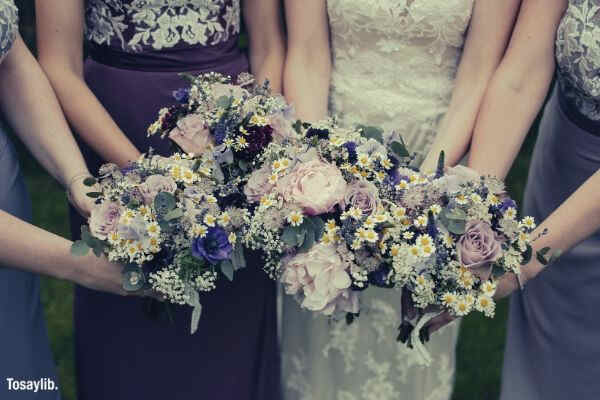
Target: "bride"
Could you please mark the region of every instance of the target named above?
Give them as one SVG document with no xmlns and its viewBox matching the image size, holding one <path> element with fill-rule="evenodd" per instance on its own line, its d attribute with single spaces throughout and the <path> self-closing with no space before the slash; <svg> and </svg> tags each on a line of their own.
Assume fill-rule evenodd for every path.
<svg viewBox="0 0 600 400">
<path fill-rule="evenodd" d="M 452 148 L 446 156 L 447 165 L 455 165 L 468 147 L 479 106 L 487 85 L 503 54 L 515 20 L 520 0 L 319 0 L 308 2 L 286 0 L 286 15 L 288 30 L 288 53 L 284 73 L 284 92 L 303 120 L 320 120 L 329 112 L 339 116 L 341 124 L 352 125 L 359 123 L 378 126 L 402 136 L 410 151 L 420 154 L 417 161 L 424 170 L 433 170 L 441 149 Z M 405 346 L 395 341 L 399 322 L 400 293 L 383 291 L 362 296 L 362 315 L 349 327 L 344 322 L 330 323 L 299 308 L 294 299 L 284 296 L 281 324 L 284 398 L 290 400 L 448 399 L 452 391 L 454 371 L 454 350 L 459 324 L 451 325 L 433 337 L 427 345 L 435 360 L 430 369 L 421 368 L 416 357 Z"/>
</svg>

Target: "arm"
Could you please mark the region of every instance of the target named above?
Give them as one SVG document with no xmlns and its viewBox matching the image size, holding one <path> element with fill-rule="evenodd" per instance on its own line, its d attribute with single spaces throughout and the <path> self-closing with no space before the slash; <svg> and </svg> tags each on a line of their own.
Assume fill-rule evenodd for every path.
<svg viewBox="0 0 600 400">
<path fill-rule="evenodd" d="M 506 54 L 491 82 L 482 105 L 474 133 L 469 162 L 470 167 L 485 175 L 492 175 L 501 178 L 505 177 L 544 101 L 555 70 L 554 43 L 557 30 L 568 0 L 523 0 L 518 20 Z"/>
<path fill-rule="evenodd" d="M 122 166 L 139 157 L 140 153 L 122 132 L 86 84 L 83 77 L 83 0 L 62 0 L 58 2 L 53 1 L 37 0 L 36 5 L 38 49 L 39 60 L 55 90 L 68 120 L 85 142 L 89 145 L 104 159 Z"/>
<path fill-rule="evenodd" d="M 329 42 L 329 28 L 327 16 L 326 1 L 322 0 L 301 1 L 295 0 L 285 0 L 285 10 L 288 34 L 288 49 L 284 69 L 284 93 L 288 101 L 294 104 L 299 118 L 309 121 L 322 120 L 327 114 L 331 67 L 331 58 Z"/>
<path fill-rule="evenodd" d="M 121 266 L 110 263 L 104 258 L 98 258 L 93 255 L 78 257 L 70 255 L 71 242 L 61 237 L 38 228 L 0 210 L 0 224 L 3 228 L 0 232 L 0 265 L 72 281 L 95 290 L 101 290 L 120 295 L 126 294 L 121 285 Z"/>
<path fill-rule="evenodd" d="M 17 38 L 10 52 L 0 66 L 0 107 L 8 122 L 40 163 L 64 186 L 69 190 L 74 204 L 84 215 L 92 208 L 92 200 L 84 194 L 90 190 L 83 185 L 83 181 L 89 174 L 81 154 L 72 135 L 48 80 L 20 37 Z"/>
<path fill-rule="evenodd" d="M 280 0 L 245 0 L 243 3 L 243 11 L 244 19 L 249 35 L 249 55 L 251 71 L 256 77 L 259 82 L 263 82 L 268 79 L 274 92 L 282 92 L 282 80 L 283 64 L 285 56 L 285 50 L 282 18 L 280 4 Z"/>
<path fill-rule="evenodd" d="M 447 165 L 456 165 L 467 152 L 471 139 L 472 133 L 481 103 L 490 80 L 501 60 L 511 33 L 521 0 L 481 0 L 475 2 L 473 13 L 463 52 L 457 73 L 456 81 L 448 111 L 440 123 L 438 134 L 421 168 L 424 172 L 435 170 L 440 152 L 445 151 Z"/>
</svg>

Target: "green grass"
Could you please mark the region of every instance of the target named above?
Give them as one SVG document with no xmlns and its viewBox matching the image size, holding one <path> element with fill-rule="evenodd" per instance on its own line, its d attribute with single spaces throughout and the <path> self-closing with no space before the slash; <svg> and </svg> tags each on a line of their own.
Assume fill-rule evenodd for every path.
<svg viewBox="0 0 600 400">
<path fill-rule="evenodd" d="M 503 301 L 498 304 L 496 319 L 490 320 L 474 314 L 463 321 L 458 345 L 456 386 L 453 400 L 490 400 L 498 398 L 505 336 L 505 328 L 507 309 L 507 301 Z M 55 279 L 43 278 L 42 299 L 47 317 L 49 334 L 53 351 L 59 370 L 61 389 L 65 400 L 75 400 L 74 357 L 72 315 L 73 293 L 72 285 Z M 25 178 L 32 197 L 34 223 L 43 228 L 69 238 L 67 207 L 64 192 L 21 146 L 18 146 Z M 509 176 L 508 183 L 514 198 L 520 200 L 525 183 L 530 154 L 533 146 L 534 136 L 530 135 Z"/>
</svg>

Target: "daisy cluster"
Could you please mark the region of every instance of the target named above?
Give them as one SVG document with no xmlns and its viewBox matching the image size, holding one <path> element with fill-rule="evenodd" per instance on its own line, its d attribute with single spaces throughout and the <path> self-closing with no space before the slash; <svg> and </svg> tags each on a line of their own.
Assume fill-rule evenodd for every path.
<svg viewBox="0 0 600 400">
<path fill-rule="evenodd" d="M 110 261 L 124 264 L 124 289 L 137 290 L 147 287 L 152 289 L 166 300 L 175 304 L 195 304 L 199 293 L 215 290 L 219 274 L 232 279 L 234 271 L 245 266 L 243 247 L 237 236 L 243 237 L 249 218 L 246 210 L 232 206 L 224 199 L 215 194 L 212 172 L 214 165 L 211 160 L 176 153 L 169 157 L 146 155 L 122 169 L 113 164 L 106 164 L 100 168 L 99 190 L 88 194 L 96 199 L 96 206 L 92 209 L 88 224 L 82 228 L 82 239 L 73 245 L 73 253 L 86 254 L 91 248 L 97 256 L 104 254 Z M 95 185 L 97 181 L 91 180 L 89 185 Z"/>
</svg>

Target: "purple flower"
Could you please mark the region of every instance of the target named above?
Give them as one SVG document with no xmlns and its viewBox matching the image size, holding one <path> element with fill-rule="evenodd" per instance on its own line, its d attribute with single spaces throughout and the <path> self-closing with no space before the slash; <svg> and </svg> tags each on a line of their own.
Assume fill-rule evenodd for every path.
<svg viewBox="0 0 600 400">
<path fill-rule="evenodd" d="M 202 258 L 212 264 L 216 264 L 222 261 L 230 258 L 233 249 L 231 244 L 229 241 L 227 233 L 221 227 L 213 227 L 209 229 L 204 237 L 197 237 L 192 244 L 192 255 L 197 258 Z"/>
<path fill-rule="evenodd" d="M 503 200 L 500 206 L 500 210 L 504 213 L 505 212 L 510 208 L 517 208 L 516 202 L 513 200 L 509 198 L 507 198 Z"/>
<path fill-rule="evenodd" d="M 329 131 L 328 129 L 324 129 L 314 128 L 312 127 L 308 129 L 306 133 L 306 137 L 309 138 L 315 136 L 316 136 L 320 139 L 328 139 L 329 137 Z"/>
<path fill-rule="evenodd" d="M 247 128 L 248 135 L 245 137 L 249 145 L 244 149 L 236 153 L 237 156 L 248 161 L 253 160 L 256 156 L 262 152 L 273 139 L 273 129 L 270 125 L 260 126 L 255 125 Z"/>
<path fill-rule="evenodd" d="M 174 91 L 173 92 L 173 96 L 177 102 L 184 104 L 187 103 L 189 99 L 189 88 L 181 88 Z"/>
<path fill-rule="evenodd" d="M 343 144 L 343 148 L 344 146 L 348 152 L 349 157 L 348 160 L 351 163 L 356 163 L 357 159 L 357 154 L 356 150 L 357 146 L 355 142 L 350 141 Z"/>
</svg>

